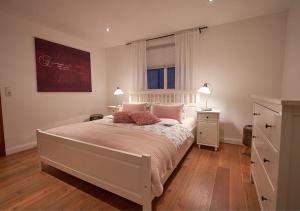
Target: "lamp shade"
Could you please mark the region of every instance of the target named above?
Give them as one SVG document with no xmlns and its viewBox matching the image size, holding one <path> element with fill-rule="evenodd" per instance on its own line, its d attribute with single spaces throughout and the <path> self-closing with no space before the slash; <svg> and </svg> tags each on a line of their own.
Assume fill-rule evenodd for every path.
<svg viewBox="0 0 300 211">
<path fill-rule="evenodd" d="M 123 95 L 124 94 L 122 90 L 118 87 L 117 88 L 114 93 L 114 95 Z"/>
<path fill-rule="evenodd" d="M 199 90 L 198 88 L 198 92 L 209 95 L 211 94 L 211 91 L 209 87 L 208 88 L 208 83 L 204 83 L 204 84 Z"/>
</svg>

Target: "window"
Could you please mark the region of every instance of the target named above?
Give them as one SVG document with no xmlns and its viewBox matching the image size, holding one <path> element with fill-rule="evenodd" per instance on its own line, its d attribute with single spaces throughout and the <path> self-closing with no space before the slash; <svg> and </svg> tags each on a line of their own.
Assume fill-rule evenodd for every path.
<svg viewBox="0 0 300 211">
<path fill-rule="evenodd" d="M 171 66 L 167 67 L 155 68 L 152 68 L 147 70 L 147 88 L 150 89 L 175 89 L 175 67 Z"/>
<path fill-rule="evenodd" d="M 167 70 L 167 88 L 170 89 L 175 89 L 175 67 L 168 67 Z"/>
<path fill-rule="evenodd" d="M 156 69 L 148 69 L 147 72 L 147 79 L 148 89 L 164 89 L 164 68 L 158 68 Z"/>
</svg>

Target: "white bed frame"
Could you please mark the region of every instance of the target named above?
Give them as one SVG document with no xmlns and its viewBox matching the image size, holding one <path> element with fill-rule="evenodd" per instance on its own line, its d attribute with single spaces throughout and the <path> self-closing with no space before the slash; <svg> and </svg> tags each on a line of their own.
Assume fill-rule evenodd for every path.
<svg viewBox="0 0 300 211">
<path fill-rule="evenodd" d="M 151 156 L 146 154 L 139 155 L 102 146 L 87 143 L 77 140 L 48 133 L 38 129 L 37 132 L 37 139 L 41 169 L 43 169 L 43 165 L 46 164 L 54 167 L 81 179 L 111 192 L 142 205 L 144 210 L 151 210 L 154 196 L 151 190 Z M 181 151 L 175 167 L 169 171 L 163 181 L 164 184 L 177 166 L 195 140 L 189 137 L 185 148 Z M 138 97 L 134 102 L 140 102 L 145 100 L 145 92 L 141 92 L 141 96 L 135 91 L 134 96 L 130 94 L 129 102 L 133 102 L 133 97 Z M 162 93 L 157 93 L 160 95 L 155 97 L 155 93 L 152 92 L 147 95 L 154 98 L 148 98 L 148 102 L 155 102 L 150 99 L 160 99 L 160 102 L 165 102 L 162 97 Z M 171 95 L 164 94 L 164 99 L 175 99 L 171 103 L 181 103 L 171 96 L 175 94 L 170 92 Z M 191 93 L 186 96 L 181 93 L 182 99 L 190 99 Z M 189 106 L 193 106 L 196 101 L 190 100 Z"/>
</svg>

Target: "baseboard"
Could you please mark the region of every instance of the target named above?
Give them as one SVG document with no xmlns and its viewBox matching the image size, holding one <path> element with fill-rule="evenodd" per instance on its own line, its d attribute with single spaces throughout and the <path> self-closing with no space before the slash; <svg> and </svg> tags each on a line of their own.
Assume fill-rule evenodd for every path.
<svg viewBox="0 0 300 211">
<path fill-rule="evenodd" d="M 220 140 L 222 143 L 225 143 L 239 145 L 244 145 L 242 143 L 242 139 L 235 138 L 221 137 Z"/>
<path fill-rule="evenodd" d="M 8 155 L 23 151 L 29 149 L 33 148 L 37 146 L 37 143 L 35 142 L 29 142 L 31 143 L 27 143 L 25 144 L 12 147 L 6 149 L 6 155 Z"/>
</svg>

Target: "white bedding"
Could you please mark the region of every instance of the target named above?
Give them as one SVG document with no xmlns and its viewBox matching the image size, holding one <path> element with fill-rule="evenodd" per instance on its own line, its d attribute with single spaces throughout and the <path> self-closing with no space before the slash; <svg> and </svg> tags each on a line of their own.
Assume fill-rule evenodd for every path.
<svg viewBox="0 0 300 211">
<path fill-rule="evenodd" d="M 193 120 L 195 118 L 188 118 L 184 120 L 182 124 L 176 124 L 172 126 L 166 126 L 158 123 L 150 125 L 139 126 L 133 123 L 113 123 L 113 122 L 112 118 L 108 117 L 102 118 L 104 119 L 94 121 L 92 122 L 99 124 L 113 125 L 113 126 L 130 128 L 144 130 L 152 132 L 158 135 L 162 135 L 166 137 L 175 145 L 177 149 L 183 144 L 184 144 L 188 137 L 193 137 L 192 131 L 193 127 L 195 124 Z"/>
<path fill-rule="evenodd" d="M 196 127 L 196 118 L 191 117 L 187 117 L 189 118 L 184 118 L 186 119 L 182 120 L 182 125 L 186 128 L 191 131 Z"/>
</svg>

